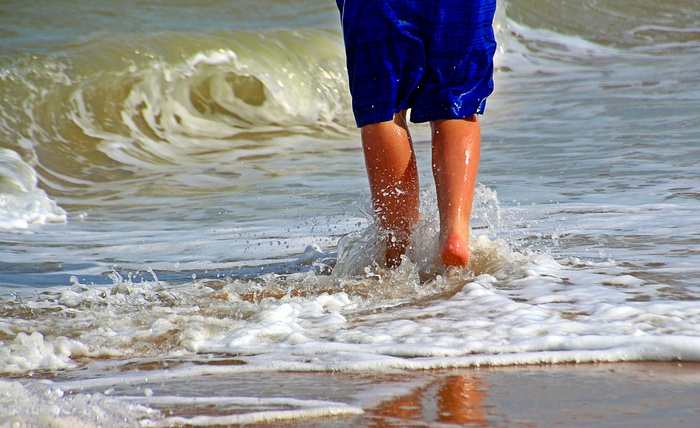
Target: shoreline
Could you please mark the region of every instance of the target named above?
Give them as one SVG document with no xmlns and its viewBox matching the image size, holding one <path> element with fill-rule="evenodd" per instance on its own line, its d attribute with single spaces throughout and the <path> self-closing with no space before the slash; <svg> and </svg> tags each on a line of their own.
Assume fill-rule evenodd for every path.
<svg viewBox="0 0 700 428">
<path fill-rule="evenodd" d="M 275 427 L 411 427 L 444 426 L 493 427 L 655 427 L 674 428 L 700 425 L 700 363 L 664 362 L 620 362 L 546 365 L 489 367 L 405 372 L 291 372 L 255 373 L 168 382 L 165 388 L 152 386 L 155 395 L 180 393 L 186 395 L 256 397 L 264 400 L 270 397 L 294 397 L 301 400 L 324 400 L 363 409 L 363 414 L 289 419 L 248 424 L 244 426 Z M 158 407 L 167 415 L 184 415 L 188 418 L 213 416 L 210 423 L 197 426 L 217 426 L 215 414 L 221 415 L 223 408 L 213 411 L 211 407 L 174 405 Z M 236 409 L 237 414 L 275 410 L 258 408 Z"/>
<path fill-rule="evenodd" d="M 431 382 L 406 394 L 373 406 L 365 407 L 365 414 L 344 420 L 354 427 L 388 426 L 399 427 L 449 425 L 477 427 L 515 426 L 532 427 L 564 426 L 569 427 L 677 427 L 700 426 L 700 363 L 624 362 L 619 363 L 543 365 L 493 367 L 474 369 L 456 369 L 414 373 L 417 376 L 428 376 L 434 378 Z M 278 424 L 274 426 L 301 426 L 332 427 L 344 425 L 316 420 L 309 423 Z"/>
</svg>

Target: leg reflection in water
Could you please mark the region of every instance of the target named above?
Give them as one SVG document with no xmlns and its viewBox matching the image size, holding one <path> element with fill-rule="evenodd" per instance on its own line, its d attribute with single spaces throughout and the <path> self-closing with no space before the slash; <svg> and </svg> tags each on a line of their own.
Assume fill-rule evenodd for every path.
<svg viewBox="0 0 700 428">
<path fill-rule="evenodd" d="M 409 421 L 438 422 L 461 425 L 471 427 L 484 427 L 488 425 L 484 404 L 484 400 L 486 396 L 481 379 L 476 374 L 463 374 L 442 378 L 428 386 L 417 390 L 410 394 L 382 404 L 374 409 L 368 411 L 375 415 L 373 427 L 398 427 Z"/>
</svg>

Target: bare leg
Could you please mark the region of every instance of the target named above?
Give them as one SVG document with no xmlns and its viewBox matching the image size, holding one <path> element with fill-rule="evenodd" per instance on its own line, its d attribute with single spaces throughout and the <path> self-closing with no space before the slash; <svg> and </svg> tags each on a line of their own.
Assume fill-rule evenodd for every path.
<svg viewBox="0 0 700 428">
<path fill-rule="evenodd" d="M 469 262 L 470 254 L 468 246 L 470 216 L 479 162 L 480 148 L 480 129 L 478 117 L 475 115 L 466 119 L 442 120 L 432 123 L 432 141 L 433 173 L 436 184 L 438 204 L 440 215 L 440 245 L 442 262 L 447 266 L 466 266 Z"/>
<path fill-rule="evenodd" d="M 416 159 L 406 122 L 405 112 L 394 115 L 394 120 L 365 126 L 361 128 L 362 141 L 374 209 L 381 226 L 389 232 L 386 255 L 388 267 L 398 266 L 401 261 L 401 255 L 405 253 L 409 243 L 411 232 L 419 217 L 419 186 Z"/>
</svg>

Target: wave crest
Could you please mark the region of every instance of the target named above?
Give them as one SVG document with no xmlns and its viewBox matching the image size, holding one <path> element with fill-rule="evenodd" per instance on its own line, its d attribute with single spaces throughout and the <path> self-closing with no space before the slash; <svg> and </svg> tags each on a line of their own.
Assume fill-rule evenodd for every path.
<svg viewBox="0 0 700 428">
<path fill-rule="evenodd" d="M 0 83 L 9 100 L 0 110 L 0 130 L 4 141 L 22 141 L 21 146 L 6 145 L 42 167 L 42 180 L 75 184 L 129 178 L 135 167 L 150 170 L 215 160 L 222 151 L 231 159 L 256 154 L 274 153 L 307 137 L 328 141 L 354 130 L 341 38 L 337 31 L 305 29 L 261 32 L 237 30 L 194 33 L 158 33 L 145 36 L 124 35 L 95 39 L 69 46 L 53 56 L 18 59 L 8 68 Z"/>
</svg>

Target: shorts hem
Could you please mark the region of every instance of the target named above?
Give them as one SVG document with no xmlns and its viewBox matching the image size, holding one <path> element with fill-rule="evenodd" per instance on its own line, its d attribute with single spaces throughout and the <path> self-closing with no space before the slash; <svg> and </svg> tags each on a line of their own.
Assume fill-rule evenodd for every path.
<svg viewBox="0 0 700 428">
<path fill-rule="evenodd" d="M 465 119 L 471 117 L 476 114 L 481 115 L 484 113 L 486 104 L 486 99 L 484 99 L 475 104 L 473 104 L 468 107 L 456 108 L 434 109 L 429 109 L 425 110 L 421 109 L 412 109 L 410 115 L 410 121 L 413 123 L 422 123 L 440 120 L 459 119 Z"/>
</svg>

